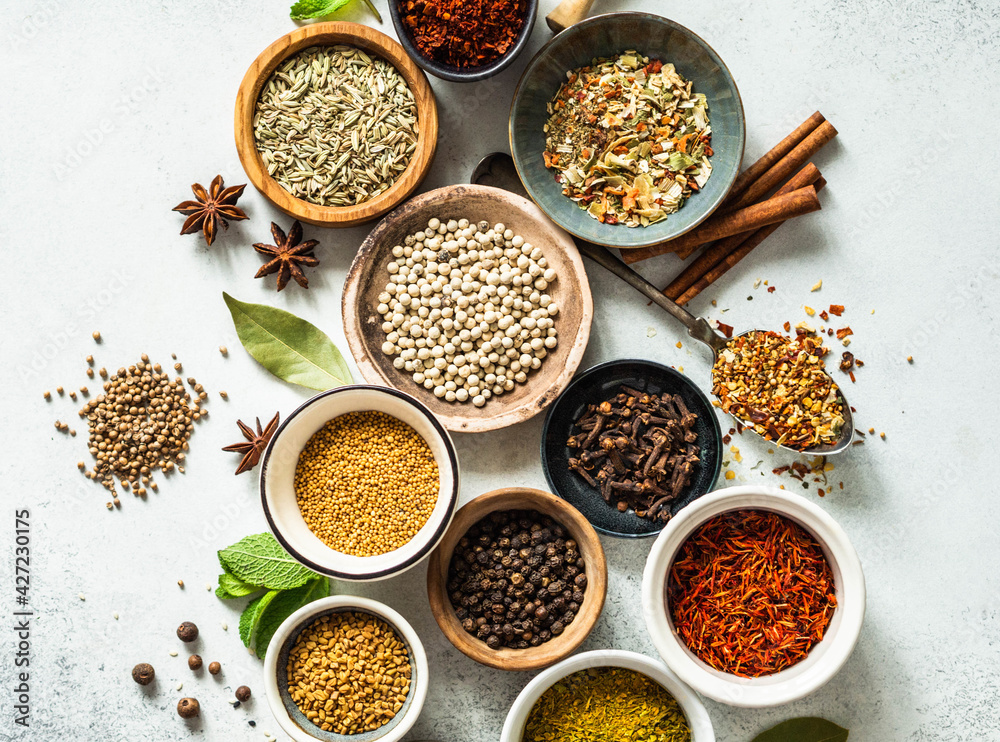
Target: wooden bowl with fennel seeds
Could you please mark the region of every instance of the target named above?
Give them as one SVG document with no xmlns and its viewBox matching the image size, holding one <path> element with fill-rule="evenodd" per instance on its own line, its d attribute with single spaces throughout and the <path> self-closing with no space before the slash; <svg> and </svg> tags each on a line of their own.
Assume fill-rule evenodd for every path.
<svg viewBox="0 0 1000 742">
<path fill-rule="evenodd" d="M 315 23 L 282 36 L 261 53 L 246 72 L 237 95 L 235 110 L 235 137 L 239 157 L 251 183 L 281 211 L 299 220 L 324 227 L 349 227 L 371 221 L 394 209 L 416 189 L 427 173 L 436 151 L 438 123 L 436 100 L 425 75 L 395 40 L 369 27 L 353 23 Z"/>
</svg>

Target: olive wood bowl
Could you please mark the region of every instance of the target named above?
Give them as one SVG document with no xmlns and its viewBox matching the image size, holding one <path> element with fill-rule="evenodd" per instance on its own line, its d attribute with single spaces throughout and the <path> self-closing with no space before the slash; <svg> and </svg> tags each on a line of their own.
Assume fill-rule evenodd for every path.
<svg viewBox="0 0 1000 742">
<path fill-rule="evenodd" d="M 248 69 L 238 90 L 235 108 L 235 141 L 240 160 L 251 183 L 272 203 L 283 212 L 304 222 L 323 227 L 350 227 L 376 219 L 399 205 L 416 189 L 428 172 L 436 150 L 438 127 L 437 107 L 433 92 L 424 73 L 412 60 L 400 44 L 385 34 L 360 24 L 343 22 L 309 24 L 279 38 L 260 54 Z M 255 106 L 261 90 L 277 67 L 287 58 L 308 47 L 348 44 L 380 57 L 392 64 L 405 79 L 415 98 L 419 131 L 416 148 L 406 169 L 389 189 L 372 199 L 357 205 L 338 207 L 320 206 L 295 197 L 270 176 L 255 144 L 252 123 Z"/>
<path fill-rule="evenodd" d="M 512 487 L 491 491 L 476 498 L 461 508 L 439 544 L 431 554 L 428 565 L 428 597 L 433 616 L 444 634 L 459 651 L 477 662 L 493 668 L 510 671 L 534 671 L 550 666 L 574 652 L 590 633 L 600 617 L 606 597 L 607 571 L 605 556 L 598 534 L 580 512 L 563 500 L 549 493 L 531 488 Z M 585 563 L 585 569 L 588 580 L 584 601 L 577 615 L 562 634 L 536 647 L 521 649 L 502 648 L 494 650 L 462 628 L 447 592 L 448 569 L 457 543 L 473 525 L 491 513 L 506 510 L 534 510 L 549 516 L 565 527 L 578 546 Z"/>
<path fill-rule="evenodd" d="M 363 378 L 370 383 L 390 386 L 411 395 L 428 407 L 449 431 L 473 433 L 499 429 L 534 416 L 555 400 L 573 377 L 588 343 L 593 312 L 593 301 L 583 261 L 570 236 L 550 221 L 535 204 L 520 196 L 496 188 L 473 185 L 453 185 L 419 195 L 381 221 L 363 243 L 349 271 L 342 296 L 342 311 L 348 345 Z M 557 347 L 546 355 L 539 370 L 531 371 L 526 382 L 499 396 L 491 397 L 481 409 L 471 403 L 447 402 L 411 379 L 411 374 L 393 367 L 393 358 L 383 353 L 382 317 L 375 310 L 388 279 L 387 264 L 392 260 L 391 247 L 402 243 L 405 237 L 425 228 L 429 220 L 435 217 L 442 220 L 467 218 L 471 221 L 486 220 L 491 224 L 502 223 L 542 250 L 550 266 L 556 270 L 557 278 L 546 291 L 560 308 L 554 319 L 559 341 Z"/>
</svg>

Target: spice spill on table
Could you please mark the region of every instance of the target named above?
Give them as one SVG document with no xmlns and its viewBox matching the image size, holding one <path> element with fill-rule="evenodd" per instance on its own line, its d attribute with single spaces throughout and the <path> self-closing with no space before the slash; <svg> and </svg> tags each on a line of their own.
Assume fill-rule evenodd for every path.
<svg viewBox="0 0 1000 742">
<path fill-rule="evenodd" d="M 585 564 L 577 543 L 563 526 L 547 516 L 533 510 L 493 512 L 472 526 L 458 541 L 449 566 L 447 588 L 451 603 L 464 630 L 484 642 L 491 649 L 536 647 L 562 634 L 577 616 L 584 600 L 588 581 Z"/>
<path fill-rule="evenodd" d="M 541 695 L 530 711 L 520 742 L 581 742 L 588 740 L 613 742 L 690 742 L 693 733 L 678 701 L 661 685 L 638 671 L 621 667 L 595 667 L 576 672 L 558 681 Z"/>
<path fill-rule="evenodd" d="M 777 673 L 802 661 L 816 644 L 821 641 L 837 607 L 833 573 L 818 541 L 802 527 L 777 513 L 760 510 L 739 510 L 712 517 L 687 538 L 670 568 L 666 589 L 666 598 L 674 629 L 687 647 L 701 660 L 720 672 L 751 678 Z"/>
<path fill-rule="evenodd" d="M 587 210 L 591 217 L 603 223 L 639 227 L 657 223 L 680 209 L 688 198 L 705 186 L 711 174 L 711 133 L 706 95 L 693 92 L 693 82 L 684 79 L 672 64 L 650 59 L 631 50 L 616 57 L 599 59 L 591 65 L 567 72 L 567 80 L 548 104 L 549 119 L 544 128 L 546 148 L 543 154 L 545 166 L 554 171 L 565 195 Z"/>
</svg>

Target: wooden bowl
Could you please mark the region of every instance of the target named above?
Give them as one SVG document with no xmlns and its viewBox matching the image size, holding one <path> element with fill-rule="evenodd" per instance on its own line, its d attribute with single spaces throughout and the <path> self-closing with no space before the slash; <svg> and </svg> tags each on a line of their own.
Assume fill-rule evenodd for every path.
<svg viewBox="0 0 1000 742">
<path fill-rule="evenodd" d="M 280 210 L 292 217 L 314 225 L 328 227 L 350 227 L 378 218 L 397 206 L 414 191 L 427 174 L 436 150 L 438 127 L 437 107 L 433 93 L 425 75 L 395 40 L 369 27 L 357 23 L 336 22 L 307 25 L 279 38 L 260 54 L 247 71 L 239 88 L 235 109 L 235 135 L 237 150 L 242 164 L 251 183 Z M 277 67 L 287 58 L 308 47 L 348 44 L 381 57 L 393 65 L 405 79 L 415 98 L 419 131 L 416 148 L 406 170 L 388 190 L 368 201 L 356 205 L 340 207 L 320 206 L 295 197 L 269 175 L 254 141 L 252 122 L 254 110 L 261 90 Z"/>
<path fill-rule="evenodd" d="M 428 594 L 431 610 L 440 628 L 452 644 L 465 655 L 480 663 L 497 669 L 513 671 L 533 671 L 552 665 L 571 654 L 589 635 L 600 616 L 605 601 L 607 582 L 607 567 L 604 553 L 598 534 L 578 510 L 556 496 L 537 489 L 514 487 L 499 489 L 479 496 L 458 511 L 443 538 L 430 557 L 428 565 Z M 448 570 L 455 547 L 471 526 L 494 511 L 531 509 L 549 516 L 564 526 L 578 544 L 580 553 L 585 561 L 588 581 L 584 601 L 578 614 L 562 634 L 536 647 L 524 649 L 491 649 L 482 641 L 464 631 L 451 604 L 447 591 Z"/>
<path fill-rule="evenodd" d="M 480 432 L 499 429 L 530 418 L 548 406 L 568 384 L 578 366 L 588 343 L 594 304 L 583 262 L 570 236 L 550 221 L 535 204 L 520 196 L 492 187 L 456 184 L 417 196 L 378 224 L 361 247 L 349 271 L 341 299 L 347 343 L 364 379 L 370 383 L 388 385 L 414 396 L 430 409 L 448 430 L 459 432 Z M 434 217 L 442 220 L 466 218 L 504 224 L 543 251 L 549 264 L 559 276 L 547 291 L 561 309 L 555 319 L 559 345 L 545 357 L 539 370 L 530 372 L 527 382 L 498 397 L 491 397 L 481 409 L 470 403 L 449 403 L 413 381 L 409 373 L 394 368 L 391 357 L 383 353 L 382 317 L 376 312 L 378 294 L 383 292 L 389 276 L 386 266 L 392 259 L 391 248 L 422 228 Z"/>
</svg>

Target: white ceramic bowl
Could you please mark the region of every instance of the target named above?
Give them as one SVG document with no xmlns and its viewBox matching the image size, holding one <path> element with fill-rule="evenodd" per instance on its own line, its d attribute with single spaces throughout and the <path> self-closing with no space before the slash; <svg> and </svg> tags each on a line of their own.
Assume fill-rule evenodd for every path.
<svg viewBox="0 0 1000 742">
<path fill-rule="evenodd" d="M 285 419 L 275 434 L 263 456 L 260 477 L 260 491 L 265 516 L 275 537 L 294 558 L 314 571 L 339 579 L 361 581 L 385 579 L 410 569 L 430 553 L 443 536 L 453 517 L 459 494 L 459 466 L 453 443 L 448 433 L 434 415 L 418 400 L 398 390 L 378 386 L 350 385 L 320 393 L 301 406 Z M 353 556 L 334 550 L 322 542 L 307 526 L 297 504 L 294 488 L 294 475 L 299 455 L 309 439 L 329 421 L 346 413 L 370 410 L 386 413 L 409 425 L 427 442 L 439 468 L 440 490 L 436 504 L 426 523 L 408 543 L 392 552 L 370 557 Z"/>
<path fill-rule="evenodd" d="M 692 742 L 714 742 L 715 736 L 707 710 L 694 692 L 661 663 L 638 653 L 621 650 L 594 650 L 572 656 L 543 671 L 528 683 L 515 700 L 506 718 L 501 734 L 501 742 L 521 742 L 525 724 L 532 708 L 544 692 L 562 678 L 579 671 L 595 667 L 622 667 L 642 673 L 662 686 L 677 700 L 685 715 L 692 731 Z"/>
<path fill-rule="evenodd" d="M 339 595 L 318 600 L 305 606 L 294 613 L 281 624 L 273 636 L 264 660 L 264 686 L 269 708 L 284 732 L 298 742 L 397 742 L 410 730 L 418 718 L 427 694 L 428 684 L 428 666 L 425 651 L 416 632 L 403 616 L 391 608 L 379 602 L 361 597 Z M 301 631 L 321 616 L 346 611 L 362 612 L 376 616 L 390 625 L 406 646 L 409 653 L 411 669 L 411 684 L 406 700 L 394 719 L 377 730 L 356 735 L 341 735 L 323 731 L 309 722 L 301 713 L 288 693 L 285 679 L 288 655 Z"/>
<path fill-rule="evenodd" d="M 700 693 L 719 702 L 742 707 L 768 707 L 793 702 L 825 685 L 846 662 L 859 637 L 865 613 L 866 588 L 860 561 L 845 532 L 825 511 L 801 497 L 773 487 L 738 486 L 721 490 L 702 497 L 681 511 L 667 525 L 653 544 L 644 570 L 642 592 L 643 611 L 648 631 L 663 660 L 685 682 Z M 770 511 L 786 517 L 801 526 L 817 539 L 833 572 L 838 605 L 823 638 L 800 663 L 780 672 L 757 678 L 744 678 L 718 671 L 697 658 L 675 632 L 667 604 L 665 588 L 669 569 L 682 545 L 695 530 L 709 519 L 722 513 L 746 509 Z"/>
</svg>

